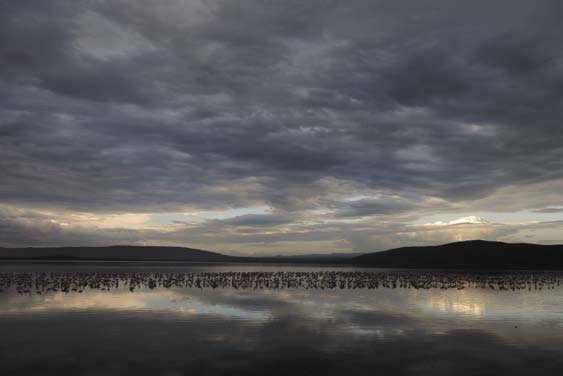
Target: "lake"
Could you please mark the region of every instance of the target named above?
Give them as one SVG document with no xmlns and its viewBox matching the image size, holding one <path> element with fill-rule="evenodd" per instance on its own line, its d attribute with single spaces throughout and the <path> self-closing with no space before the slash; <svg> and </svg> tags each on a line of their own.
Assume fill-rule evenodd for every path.
<svg viewBox="0 0 563 376">
<path fill-rule="evenodd" d="M 563 275 L 559 273 L 519 272 L 492 273 L 367 269 L 312 266 L 199 264 L 175 266 L 167 264 L 49 264 L 11 263 L 0 265 L 0 374 L 5 375 L 231 375 L 321 374 L 328 375 L 500 375 L 557 375 L 563 370 Z"/>
</svg>

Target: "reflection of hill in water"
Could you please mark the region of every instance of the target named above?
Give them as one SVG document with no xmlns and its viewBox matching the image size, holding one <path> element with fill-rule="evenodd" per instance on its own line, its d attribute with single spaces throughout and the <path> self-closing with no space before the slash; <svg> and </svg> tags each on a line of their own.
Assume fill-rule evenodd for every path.
<svg viewBox="0 0 563 376">
<path fill-rule="evenodd" d="M 394 272 L 322 271 L 324 272 L 199 272 L 177 273 L 121 272 L 27 272 L 0 273 L 0 292 L 9 289 L 15 289 L 18 293 L 37 294 L 60 291 L 81 293 L 86 289 L 108 290 L 122 288 L 126 288 L 132 291 L 139 288 L 192 288 L 276 289 L 298 288 L 307 289 L 366 289 L 389 288 L 441 289 L 485 288 L 503 290 L 532 290 L 551 289 L 559 286 L 563 277 L 563 273 L 527 273 L 521 272 L 515 273 L 491 274 L 456 272 L 438 272 L 416 271 Z"/>
</svg>

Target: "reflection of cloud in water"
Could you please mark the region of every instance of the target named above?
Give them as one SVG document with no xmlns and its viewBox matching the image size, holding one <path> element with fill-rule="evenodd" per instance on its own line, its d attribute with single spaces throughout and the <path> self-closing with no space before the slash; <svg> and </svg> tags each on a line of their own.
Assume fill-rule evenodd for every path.
<svg viewBox="0 0 563 376">
<path fill-rule="evenodd" d="M 214 290 L 186 288 L 156 289 L 141 289 L 131 293 L 124 287 L 110 291 L 86 290 L 82 293 L 71 292 L 67 294 L 59 292 L 40 295 L 21 295 L 10 293 L 0 294 L 0 312 L 15 312 L 61 310 L 107 310 L 164 311 L 182 314 L 222 315 L 235 318 L 266 319 L 298 312 L 311 318 L 330 319 L 346 316 L 348 312 L 365 313 L 384 312 L 394 317 L 409 315 L 419 318 L 442 317 L 463 317 L 468 320 L 482 318 L 490 320 L 513 319 L 524 319 L 533 321 L 550 320 L 561 320 L 563 297 L 560 290 L 529 291 L 524 290 L 499 292 L 483 289 L 445 290 L 383 289 L 373 290 L 313 290 L 295 289 L 273 290 L 246 290 L 220 289 Z"/>
<path fill-rule="evenodd" d="M 454 329 L 475 330 L 492 333 L 508 342 L 551 341 L 562 348 L 563 296 L 560 289 L 537 291 L 500 291 L 474 288 L 417 290 L 413 289 L 343 289 L 328 290 L 286 289 L 280 290 L 258 289 L 204 289 L 184 288 L 154 289 L 143 288 L 130 292 L 126 285 L 110 291 L 87 289 L 82 293 L 78 292 L 19 295 L 13 291 L 0 294 L 0 315 L 30 317 L 40 314 L 81 312 L 95 317 L 103 312 L 110 314 L 125 314 L 136 317 L 161 315 L 184 322 L 244 322 L 243 327 L 261 328 L 268 331 L 271 326 L 291 322 L 305 329 L 324 334 L 328 340 L 318 345 L 321 350 L 341 345 L 344 337 L 352 342 L 364 338 L 374 341 L 389 341 L 421 331 L 427 335 L 440 335 Z M 212 337 L 219 341 L 225 335 L 214 333 Z"/>
<path fill-rule="evenodd" d="M 220 304 L 209 304 L 191 295 L 186 296 L 184 292 L 169 290 L 152 292 L 148 291 L 134 293 L 116 290 L 110 293 L 97 291 L 90 291 L 80 294 L 65 294 L 60 292 L 41 296 L 11 295 L 8 299 L 0 300 L 0 312 L 6 314 L 21 314 L 37 312 L 74 311 L 86 311 L 90 310 L 103 311 L 159 311 L 169 312 L 183 316 L 212 315 L 243 319 L 264 320 L 270 317 L 267 312 Z"/>
<path fill-rule="evenodd" d="M 510 291 L 498 292 L 480 289 L 466 289 L 462 291 L 445 291 L 417 292 L 426 298 L 424 299 L 412 299 L 417 301 L 417 308 L 428 314 L 473 317 L 474 319 L 483 318 L 489 320 L 501 320 L 506 319 L 536 321 L 555 320 L 559 321 L 563 320 L 562 310 L 563 304 L 563 294 L 561 289 L 544 291 Z"/>
<path fill-rule="evenodd" d="M 225 368 L 245 374 L 305 374 L 311 370 L 325 374 L 365 375 L 376 370 L 382 374 L 471 375 L 482 369 L 490 370 L 490 374 L 510 373 L 515 375 L 531 373 L 548 374 L 562 367 L 563 341 L 562 315 L 556 320 L 548 318 L 561 310 L 561 290 L 503 292 L 477 289 L 449 290 L 380 289 L 376 290 L 306 290 L 302 289 L 258 290 L 172 288 L 168 289 L 139 289 L 132 293 L 124 286 L 109 291 L 89 289 L 79 292 L 20 295 L 11 290 L 0 295 L 0 330 L 3 335 L 0 351 L 8 359 L 27 359 L 26 363 L 8 361 L 3 363 L 3 372 L 13 374 L 29 365 L 49 369 L 52 374 L 83 374 L 82 370 L 103 374 L 224 374 Z M 528 364 L 539 364 L 533 371 Z M 26 373 L 33 374 L 36 369 L 30 368 Z"/>
<path fill-rule="evenodd" d="M 95 311 L 87 318 L 67 313 L 42 316 L 0 318 L 0 328 L 4 340 L 0 345 L 3 357 L 3 371 L 7 374 L 36 374 L 40 368 L 42 374 L 95 374 L 114 375 L 133 374 L 140 375 L 163 374 L 177 375 L 188 374 L 222 375 L 228 369 L 231 373 L 252 375 L 304 374 L 342 375 L 389 374 L 448 375 L 501 374 L 524 375 L 532 371 L 544 375 L 557 374 L 563 365 L 558 351 L 545 351 L 546 347 L 522 345 L 515 347 L 493 334 L 483 330 L 460 330 L 452 326 L 439 335 L 429 334 L 422 326 L 398 331 L 357 327 L 346 333 L 342 332 L 342 323 L 337 320 L 308 320 L 299 314 L 262 322 L 260 326 L 252 325 L 255 320 L 172 320 L 173 316 L 151 313 L 133 316 L 117 311 L 110 314 Z"/>
<path fill-rule="evenodd" d="M 454 295 L 441 294 L 437 296 L 432 296 L 427 300 L 424 308 L 429 310 L 429 311 L 442 313 L 457 314 L 478 317 L 482 316 L 486 308 L 486 303 L 481 300 L 477 301 L 467 298 L 472 292 L 468 294 L 466 290 Z"/>
</svg>

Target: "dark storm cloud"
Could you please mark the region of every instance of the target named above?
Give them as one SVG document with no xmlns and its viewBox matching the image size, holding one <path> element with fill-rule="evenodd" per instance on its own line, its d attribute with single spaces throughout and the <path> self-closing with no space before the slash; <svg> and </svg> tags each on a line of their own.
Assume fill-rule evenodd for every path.
<svg viewBox="0 0 563 376">
<path fill-rule="evenodd" d="M 418 204 L 335 203 L 331 194 L 344 184 L 375 191 L 394 192 L 401 196 L 433 196 L 454 202 L 485 197 L 501 187 L 563 178 L 563 134 L 560 130 L 563 117 L 563 9 L 560 1 L 324 1 L 219 1 L 5 2 L 0 13 L 0 202 L 88 211 L 173 211 L 180 207 L 221 209 L 266 204 L 287 210 L 339 206 L 343 217 L 398 213 L 416 208 Z M 245 217 L 239 225 L 257 225 L 256 218 Z"/>
</svg>

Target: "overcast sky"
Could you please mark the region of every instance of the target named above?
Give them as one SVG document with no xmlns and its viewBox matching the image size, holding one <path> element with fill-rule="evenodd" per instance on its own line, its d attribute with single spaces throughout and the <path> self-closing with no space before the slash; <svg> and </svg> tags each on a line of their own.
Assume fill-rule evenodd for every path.
<svg viewBox="0 0 563 376">
<path fill-rule="evenodd" d="M 329 252 L 366 252 L 413 244 L 434 244 L 469 238 L 563 244 L 563 2 L 536 0 L 411 0 L 304 0 L 30 1 L 0 1 L 0 246 L 27 246 L 139 244 L 184 245 L 235 254 L 279 254 Z"/>
</svg>

